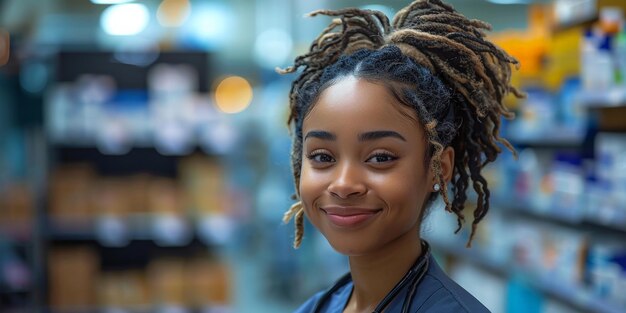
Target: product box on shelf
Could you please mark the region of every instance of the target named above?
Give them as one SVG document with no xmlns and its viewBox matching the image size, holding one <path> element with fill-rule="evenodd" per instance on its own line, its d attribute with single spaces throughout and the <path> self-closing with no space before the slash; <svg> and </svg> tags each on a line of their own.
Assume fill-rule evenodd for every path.
<svg viewBox="0 0 626 313">
<path fill-rule="evenodd" d="M 624 293 L 624 288 L 626 288 L 626 247 L 623 243 L 613 242 L 595 242 L 590 246 L 586 267 L 587 275 L 593 294 L 602 299 L 606 299 L 619 305 L 626 307 L 626 297 Z"/>
<path fill-rule="evenodd" d="M 150 304 L 149 294 L 149 290 L 145 273 L 140 270 L 117 270 L 115 271 L 108 271 L 100 273 L 99 279 L 97 283 L 98 287 L 98 306 L 110 311 L 127 309 L 140 311 L 142 309 L 149 308 Z"/>
<path fill-rule="evenodd" d="M 65 223 L 82 223 L 93 220 L 95 211 L 92 200 L 93 193 L 98 191 L 93 188 L 96 177 L 95 171 L 91 166 L 83 164 L 75 164 L 61 166 L 55 169 L 51 175 L 49 185 L 49 215 L 52 220 Z"/>
<path fill-rule="evenodd" d="M 152 305 L 156 307 L 176 307 L 208 309 L 219 307 L 229 307 L 232 303 L 232 277 L 230 268 L 224 261 L 203 255 L 187 260 L 176 258 L 165 258 L 152 260 L 146 271 L 151 297 Z"/>
<path fill-rule="evenodd" d="M 218 307 L 227 307 L 232 305 L 232 290 L 233 286 L 232 281 L 233 279 L 230 266 L 225 262 L 205 257 L 197 257 L 189 262 L 186 274 L 189 285 L 188 296 L 188 301 L 195 307 L 203 308 Z"/>
<path fill-rule="evenodd" d="M 33 218 L 35 214 L 35 196 L 30 187 L 24 183 L 14 183 L 0 189 L 0 239 L 3 235 L 8 237 L 9 241 L 16 239 L 19 241 L 32 239 L 34 222 Z"/>
<path fill-rule="evenodd" d="M 95 215 L 99 217 L 103 215 L 107 216 L 111 216 L 119 218 L 126 218 L 131 210 L 130 202 L 129 183 L 122 178 L 112 177 L 98 177 L 93 182 L 93 187 L 94 191 L 89 201 L 95 209 Z"/>
<path fill-rule="evenodd" d="M 185 203 L 181 189 L 178 182 L 172 179 L 164 178 L 153 178 L 148 187 L 149 189 L 148 193 L 149 195 L 148 206 L 150 212 L 157 215 L 162 214 L 168 215 L 185 216 L 187 213 L 184 208 Z"/>
<path fill-rule="evenodd" d="M 577 154 L 562 154 L 556 155 L 550 169 L 550 175 L 553 180 L 553 185 L 554 191 L 552 194 L 552 201 L 550 205 L 550 210 L 557 216 L 561 217 L 566 220 L 573 221 L 578 221 L 582 220 L 584 210 L 582 196 L 584 192 L 584 171 L 582 165 L 582 159 Z"/>
<path fill-rule="evenodd" d="M 168 306 L 172 306 L 187 307 L 185 287 L 187 284 L 185 274 L 186 268 L 185 263 L 182 259 L 174 258 L 166 258 L 152 260 L 147 269 L 148 280 L 151 292 L 151 303 L 159 307 Z"/>
<path fill-rule="evenodd" d="M 596 164 L 595 171 L 596 179 L 592 182 L 593 190 L 592 196 L 596 199 L 604 199 L 597 203 L 588 202 L 587 215 L 593 219 L 613 224 L 621 225 L 623 229 L 626 229 L 626 134 L 616 133 L 601 133 L 596 136 L 595 147 L 595 154 Z"/>
<path fill-rule="evenodd" d="M 65 310 L 90 310 L 95 308 L 96 302 L 96 284 L 98 277 L 98 273 L 100 266 L 99 259 L 96 252 L 88 247 L 54 247 L 49 251 L 48 258 L 48 282 L 50 306 L 54 309 Z"/>
<path fill-rule="evenodd" d="M 193 216 L 214 215 L 219 215 L 228 213 L 228 208 L 225 201 L 226 181 L 223 167 L 219 163 L 218 159 L 197 155 L 193 155 L 182 160 L 179 165 L 180 179 L 186 195 L 187 204 Z"/>
</svg>

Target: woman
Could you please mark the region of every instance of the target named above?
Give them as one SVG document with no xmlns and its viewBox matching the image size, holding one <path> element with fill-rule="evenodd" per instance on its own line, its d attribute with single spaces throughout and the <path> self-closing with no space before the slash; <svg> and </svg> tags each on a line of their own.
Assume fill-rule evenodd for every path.
<svg viewBox="0 0 626 313">
<path fill-rule="evenodd" d="M 499 136 L 500 117 L 513 117 L 502 104 L 503 97 L 510 92 L 522 96 L 510 83 L 510 66 L 518 62 L 485 39 L 486 23 L 466 18 L 439 0 L 423 0 L 414 2 L 398 12 L 391 23 L 382 12 L 354 9 L 311 13 L 337 17 L 312 44 L 309 52 L 295 59 L 295 65 L 280 72 L 289 73 L 304 69 L 293 84 L 290 94 L 291 115 L 288 122 L 293 128 L 292 164 L 298 200 L 285 215 L 285 223 L 295 217 L 295 248 L 301 244 L 304 214 L 337 251 L 349 257 L 350 272 L 329 289 L 312 297 L 296 312 L 489 312 L 483 305 L 444 274 L 430 254 L 428 244 L 420 238 L 420 225 L 436 197 L 441 195 L 448 211 L 456 213 L 459 231 L 464 222 L 463 209 L 470 180 L 478 196 L 468 247 L 478 224 L 489 210 L 489 190 L 481 172 L 484 165 L 495 160 L 500 151 L 498 142 L 513 151 L 509 143 Z M 447 185 L 451 182 L 452 190 L 449 198 Z"/>
</svg>

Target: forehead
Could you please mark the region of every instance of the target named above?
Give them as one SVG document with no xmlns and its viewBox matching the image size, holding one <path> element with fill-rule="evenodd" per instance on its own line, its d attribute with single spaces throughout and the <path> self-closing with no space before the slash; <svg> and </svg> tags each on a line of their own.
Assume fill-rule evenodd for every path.
<svg viewBox="0 0 626 313">
<path fill-rule="evenodd" d="M 367 131 L 377 129 L 385 129 L 402 131 L 409 135 L 416 135 L 421 138 L 423 131 L 416 114 L 415 110 L 400 103 L 391 93 L 385 85 L 350 76 L 341 80 L 324 90 L 311 110 L 303 120 L 303 130 L 316 128 L 331 129 L 345 129 L 357 131 Z"/>
</svg>

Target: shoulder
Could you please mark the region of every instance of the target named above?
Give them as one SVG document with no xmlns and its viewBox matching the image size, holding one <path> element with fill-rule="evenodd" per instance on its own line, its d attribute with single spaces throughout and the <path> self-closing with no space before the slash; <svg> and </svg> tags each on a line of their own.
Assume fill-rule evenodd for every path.
<svg viewBox="0 0 626 313">
<path fill-rule="evenodd" d="M 349 274 L 346 274 L 335 283 L 332 287 L 327 290 L 318 292 L 297 309 L 294 313 L 312 313 L 319 301 L 324 301 L 320 305 L 319 312 L 334 313 L 338 313 L 342 312 L 349 297 L 352 290 L 353 285 Z"/>
<path fill-rule="evenodd" d="M 322 296 L 324 293 L 324 291 L 320 291 L 313 296 L 311 297 L 303 304 L 300 307 L 293 312 L 295 313 L 308 313 L 312 312 L 316 304 Z"/>
<path fill-rule="evenodd" d="M 489 310 L 473 296 L 446 275 L 436 262 L 432 256 L 431 257 L 429 269 L 420 287 L 424 287 L 423 293 L 426 297 L 416 309 L 416 313 L 436 312 L 439 313 L 457 312 L 470 313 L 489 313 Z"/>
</svg>

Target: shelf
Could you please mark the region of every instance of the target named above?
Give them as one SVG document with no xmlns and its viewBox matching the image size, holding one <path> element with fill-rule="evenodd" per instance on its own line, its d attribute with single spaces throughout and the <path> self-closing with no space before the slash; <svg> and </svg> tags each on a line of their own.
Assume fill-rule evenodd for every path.
<svg viewBox="0 0 626 313">
<path fill-rule="evenodd" d="M 517 135 L 513 133 L 505 137 L 514 145 L 519 146 L 537 147 L 548 148 L 578 148 L 583 144 L 584 135 L 580 132 L 575 132 L 570 129 L 562 127 L 554 127 L 553 129 L 549 130 L 544 133 L 540 134 L 522 135 L 524 136 Z"/>
<path fill-rule="evenodd" d="M 522 273 L 532 282 L 532 286 L 544 293 L 573 305 L 587 312 L 612 313 L 623 313 L 626 309 L 605 299 L 598 298 L 590 291 L 581 287 L 575 286 L 568 286 L 546 275 L 542 275 L 528 271 Z M 507 276 L 513 274 L 512 267 L 506 262 L 497 261 L 487 257 L 478 250 L 472 249 L 468 249 L 461 243 L 448 242 L 441 240 L 429 240 L 435 250 L 440 250 L 446 253 L 469 261 L 496 273 Z M 520 271 L 516 267 L 515 272 Z"/>
<path fill-rule="evenodd" d="M 194 236 L 193 229 L 187 219 L 167 216 L 161 218 L 153 216 L 141 216 L 143 217 L 127 218 L 104 217 L 91 221 L 76 222 L 52 220 L 47 225 L 46 237 L 50 240 L 55 241 L 98 241 L 102 246 L 119 247 L 127 246 L 132 241 L 155 241 L 158 245 L 175 247 L 186 246 L 191 242 Z"/>
<path fill-rule="evenodd" d="M 517 201 L 508 203 L 501 200 L 493 202 L 493 206 L 496 207 L 501 208 L 503 212 L 509 212 L 521 214 L 527 217 L 551 221 L 568 227 L 586 230 L 590 230 L 596 232 L 609 232 L 619 236 L 626 236 L 626 219 L 622 218 L 602 219 L 598 218 L 591 218 L 587 216 L 577 216 L 573 215 L 567 216 L 549 210 L 545 211 L 540 211 L 536 209 L 533 209 Z"/>
<path fill-rule="evenodd" d="M 6 288 L 4 286 L 0 286 L 0 295 L 5 294 L 26 294 L 30 293 L 34 291 L 33 289 L 28 287 L 16 289 Z"/>
<path fill-rule="evenodd" d="M 62 149 L 93 149 L 99 151 L 101 154 L 106 155 L 121 156 L 126 155 L 134 150 L 153 150 L 164 156 L 179 157 L 188 155 L 197 152 L 201 152 L 207 155 L 214 155 L 219 156 L 223 154 L 198 141 L 194 141 L 187 145 L 185 151 L 167 153 L 168 151 L 159 148 L 157 144 L 153 141 L 137 141 L 128 146 L 127 151 L 123 151 L 122 153 L 113 153 L 107 154 L 101 151 L 98 143 L 92 140 L 80 139 L 67 139 L 65 140 L 58 140 L 50 141 L 49 144 L 51 148 Z"/>
<path fill-rule="evenodd" d="M 582 91 L 577 95 L 577 99 L 582 106 L 589 108 L 609 108 L 626 107 L 626 86 L 622 86 L 620 87 L 614 87 L 604 91 Z"/>
<path fill-rule="evenodd" d="M 84 222 L 53 220 L 48 222 L 45 236 L 46 240 L 61 242 L 95 241 L 106 247 L 125 247 L 132 241 L 152 241 L 159 246 L 168 247 L 182 247 L 187 246 L 197 239 L 206 246 L 221 246 L 227 244 L 230 240 L 236 227 L 235 222 L 228 217 L 218 215 L 198 217 L 193 219 L 166 215 L 140 215 L 126 218 L 106 217 Z"/>
<path fill-rule="evenodd" d="M 552 34 L 560 34 L 574 29 L 581 28 L 587 28 L 592 27 L 594 23 L 598 21 L 598 15 L 593 15 L 577 21 L 572 21 L 556 25 L 551 28 Z"/>
<path fill-rule="evenodd" d="M 596 225 L 614 230 L 622 233 L 622 236 L 626 234 L 626 217 L 622 216 L 623 217 L 614 217 L 609 219 L 600 217 L 585 217 L 585 223 Z"/>
</svg>

